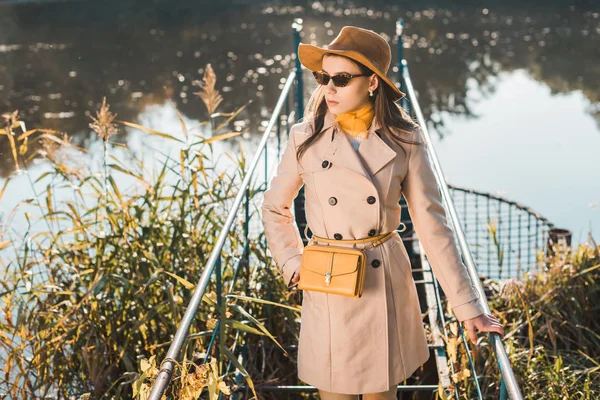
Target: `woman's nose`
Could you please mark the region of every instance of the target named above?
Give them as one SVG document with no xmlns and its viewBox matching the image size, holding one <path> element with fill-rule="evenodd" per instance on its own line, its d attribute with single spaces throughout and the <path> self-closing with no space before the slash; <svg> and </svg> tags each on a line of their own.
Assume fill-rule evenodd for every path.
<svg viewBox="0 0 600 400">
<path fill-rule="evenodd" d="M 327 91 L 330 95 L 331 94 L 335 93 L 335 85 L 333 84 L 333 80 L 330 79 L 327 85 L 326 84 Z"/>
</svg>

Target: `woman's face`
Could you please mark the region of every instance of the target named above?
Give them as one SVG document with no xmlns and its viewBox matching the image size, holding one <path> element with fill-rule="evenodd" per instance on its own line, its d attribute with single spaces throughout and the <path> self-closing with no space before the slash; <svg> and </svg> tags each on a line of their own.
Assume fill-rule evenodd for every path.
<svg viewBox="0 0 600 400">
<path fill-rule="evenodd" d="M 376 73 L 369 76 L 363 76 L 352 78 L 347 86 L 341 87 L 336 87 L 331 79 L 323 88 L 327 102 L 328 109 L 334 114 L 341 114 L 347 112 L 356 110 L 364 106 L 369 100 L 369 90 L 375 91 L 378 85 L 378 81 Z M 354 63 L 347 58 L 329 55 L 323 56 L 322 71 L 332 76 L 345 72 L 353 75 L 357 75 L 361 74 L 360 68 Z"/>
</svg>

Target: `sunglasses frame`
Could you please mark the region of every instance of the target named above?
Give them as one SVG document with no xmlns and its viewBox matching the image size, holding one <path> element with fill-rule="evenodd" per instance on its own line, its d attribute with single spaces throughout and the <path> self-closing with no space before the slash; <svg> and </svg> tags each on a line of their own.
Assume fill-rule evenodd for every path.
<svg viewBox="0 0 600 400">
<path fill-rule="evenodd" d="M 332 80 L 335 87 L 344 87 L 348 85 L 352 79 L 356 77 L 370 76 L 374 74 L 358 74 L 354 75 L 347 73 L 343 73 L 337 74 L 332 76 L 327 73 L 323 71 L 312 71 L 313 76 L 314 76 L 317 83 L 324 86 L 328 85 L 329 81 Z M 340 77 L 349 77 L 346 83 L 342 84 L 342 82 L 336 83 L 336 79 Z M 319 83 L 319 76 L 323 76 L 326 81 L 325 83 Z"/>
</svg>

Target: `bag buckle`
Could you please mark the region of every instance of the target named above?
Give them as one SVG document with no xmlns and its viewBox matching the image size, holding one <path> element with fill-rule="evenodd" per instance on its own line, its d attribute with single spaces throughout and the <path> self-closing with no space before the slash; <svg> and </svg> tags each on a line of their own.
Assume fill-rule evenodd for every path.
<svg viewBox="0 0 600 400">
<path fill-rule="evenodd" d="M 325 275 L 325 283 L 327 286 L 330 285 L 331 281 L 332 272 L 333 264 L 333 259 L 329 266 L 329 270 Z"/>
</svg>

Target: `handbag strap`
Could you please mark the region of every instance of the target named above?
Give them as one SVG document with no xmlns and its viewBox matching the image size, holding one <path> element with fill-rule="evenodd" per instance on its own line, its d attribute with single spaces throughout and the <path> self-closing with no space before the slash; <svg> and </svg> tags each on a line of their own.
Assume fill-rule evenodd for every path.
<svg viewBox="0 0 600 400">
<path fill-rule="evenodd" d="M 308 244 L 314 243 L 313 239 L 314 237 L 314 233 L 309 239 L 308 234 L 308 227 L 309 229 L 308 223 L 305 224 L 304 233 L 305 236 L 308 240 Z"/>
</svg>

